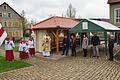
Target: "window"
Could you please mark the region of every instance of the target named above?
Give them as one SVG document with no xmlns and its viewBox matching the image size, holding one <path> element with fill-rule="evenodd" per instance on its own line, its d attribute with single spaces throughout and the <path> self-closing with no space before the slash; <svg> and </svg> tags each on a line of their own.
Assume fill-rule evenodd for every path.
<svg viewBox="0 0 120 80">
<path fill-rule="evenodd" d="M 7 17 L 7 13 L 4 12 L 3 15 L 3 17 Z"/>
<path fill-rule="evenodd" d="M 16 32 L 16 36 L 20 35 L 19 34 L 17 30 Z"/>
<path fill-rule="evenodd" d="M 7 10 L 7 6 L 3 6 L 3 9 L 6 10 Z"/>
<path fill-rule="evenodd" d="M 11 36 L 13 35 L 12 32 L 7 33 Z"/>
<path fill-rule="evenodd" d="M 15 21 L 15 27 L 18 27 L 19 26 L 17 21 L 16 23 Z"/>
<path fill-rule="evenodd" d="M 0 13 L 0 17 L 2 17 L 2 13 Z"/>
<path fill-rule="evenodd" d="M 8 22 L 8 26 L 11 27 L 11 22 Z"/>
<path fill-rule="evenodd" d="M 7 22 L 4 22 L 4 26 L 6 27 L 7 26 Z"/>
<path fill-rule="evenodd" d="M 120 9 L 116 9 L 118 10 L 115 10 L 115 21 L 116 23 L 120 23 Z"/>
<path fill-rule="evenodd" d="M 8 17 L 11 18 L 12 17 L 11 13 L 8 13 Z"/>
</svg>

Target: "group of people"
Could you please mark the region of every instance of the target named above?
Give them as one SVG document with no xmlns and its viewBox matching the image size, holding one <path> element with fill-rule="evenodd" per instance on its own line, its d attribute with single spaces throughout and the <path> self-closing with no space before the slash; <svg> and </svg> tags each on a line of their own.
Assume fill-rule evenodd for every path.
<svg viewBox="0 0 120 80">
<path fill-rule="evenodd" d="M 27 41 L 22 38 L 20 39 L 19 46 L 19 58 L 22 59 L 26 59 L 30 57 L 28 56 L 34 57 L 35 55 L 35 51 L 34 40 L 32 36 L 31 35 L 28 41 Z M 71 56 L 76 56 L 76 38 L 73 34 L 70 39 L 66 36 L 64 37 L 63 42 L 62 55 L 66 55 L 67 57 L 69 48 L 70 47 L 72 54 Z M 10 61 L 14 60 L 13 47 L 14 49 L 14 43 L 12 39 L 12 37 L 7 37 L 5 41 L 5 46 L 6 60 Z M 49 35 L 48 34 L 47 32 L 46 34 L 43 38 L 43 44 L 42 42 L 43 51 L 43 55 L 44 57 L 48 57 L 50 56 L 51 46 L 51 39 Z M 99 58 L 100 54 L 99 56 L 99 50 L 100 40 L 98 36 L 97 37 L 96 33 L 94 33 L 91 39 L 91 42 L 93 46 L 93 57 L 95 57 Z M 108 46 L 109 48 L 109 60 L 112 61 L 113 61 L 113 50 L 115 41 L 115 37 L 112 35 L 110 35 L 109 39 L 108 43 L 109 42 Z M 83 37 L 82 43 L 82 47 L 84 54 L 84 55 L 82 56 L 87 57 L 88 49 L 89 40 L 86 34 L 84 34 Z"/>
<path fill-rule="evenodd" d="M 70 40 L 66 35 L 63 40 L 63 44 L 62 55 L 66 55 L 67 57 L 69 48 L 70 47 L 72 52 L 72 56 L 76 56 L 76 40 L 75 36 L 72 35 L 70 38 Z M 100 40 L 96 33 L 93 33 L 93 35 L 91 39 L 91 43 L 93 46 L 93 57 L 95 57 L 99 58 L 100 54 L 99 55 L 99 50 Z M 115 37 L 112 35 L 110 35 L 108 43 L 109 53 L 109 60 L 112 61 L 113 61 L 113 50 L 115 41 Z M 89 40 L 86 34 L 83 35 L 82 44 L 82 48 L 84 53 L 83 56 L 86 57 L 87 57 L 89 42 Z"/>
<path fill-rule="evenodd" d="M 66 55 L 67 57 L 68 53 L 69 48 L 70 48 L 72 52 L 71 56 L 76 56 L 76 44 L 77 46 L 76 42 L 76 38 L 73 34 L 70 38 L 70 40 L 66 35 L 63 40 L 63 44 L 62 55 Z M 88 40 L 87 35 L 84 34 L 83 37 L 82 46 L 84 54 L 84 57 L 88 56 L 87 55 L 88 44 Z"/>
<path fill-rule="evenodd" d="M 30 37 L 28 41 L 24 40 L 26 39 L 21 38 L 19 44 L 19 58 L 22 59 L 26 59 L 30 57 L 30 56 L 33 57 L 35 56 L 35 52 L 34 41 L 33 37 Z M 14 60 L 13 48 L 15 47 L 14 43 L 12 39 L 12 37 L 7 37 L 5 41 L 5 50 L 6 60 L 10 61 Z"/>
</svg>

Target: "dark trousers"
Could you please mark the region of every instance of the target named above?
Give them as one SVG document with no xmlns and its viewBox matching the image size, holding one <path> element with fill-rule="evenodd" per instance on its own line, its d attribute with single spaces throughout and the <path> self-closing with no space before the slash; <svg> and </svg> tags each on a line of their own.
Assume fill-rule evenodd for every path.
<svg viewBox="0 0 120 80">
<path fill-rule="evenodd" d="M 112 61 L 113 61 L 113 47 L 111 46 L 109 46 L 109 60 Z"/>
<path fill-rule="evenodd" d="M 76 48 L 73 46 L 71 46 L 72 54 L 72 56 L 76 56 Z"/>
<path fill-rule="evenodd" d="M 84 55 L 85 58 L 87 55 L 87 49 L 83 49 Z"/>
<path fill-rule="evenodd" d="M 62 55 L 64 55 L 65 51 L 67 53 L 65 54 L 67 57 L 68 53 L 68 46 L 63 46 L 63 50 L 61 51 L 63 51 Z"/>
</svg>

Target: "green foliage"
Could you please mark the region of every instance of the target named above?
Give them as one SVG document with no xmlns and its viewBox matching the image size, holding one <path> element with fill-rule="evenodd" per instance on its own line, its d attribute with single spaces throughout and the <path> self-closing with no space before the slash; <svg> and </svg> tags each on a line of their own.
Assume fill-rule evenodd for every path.
<svg viewBox="0 0 120 80">
<path fill-rule="evenodd" d="M 23 9 L 21 14 L 22 18 L 21 20 L 22 24 L 23 34 L 23 37 L 25 37 L 25 31 L 27 22 L 27 18 L 25 16 L 25 11 Z"/>
<path fill-rule="evenodd" d="M 28 67 L 32 65 L 23 61 L 17 60 L 15 60 L 10 62 L 5 60 L 4 58 L 0 56 L 0 73 L 3 72 L 12 70 L 21 68 L 26 67 Z"/>
<path fill-rule="evenodd" d="M 26 33 L 25 36 L 25 37 L 29 37 L 30 35 L 30 33 Z"/>
<path fill-rule="evenodd" d="M 120 52 L 119 52 L 115 55 L 115 59 L 119 61 L 120 61 Z"/>
<path fill-rule="evenodd" d="M 19 52 L 19 46 L 15 46 L 13 49 L 13 51 L 18 52 Z"/>
</svg>

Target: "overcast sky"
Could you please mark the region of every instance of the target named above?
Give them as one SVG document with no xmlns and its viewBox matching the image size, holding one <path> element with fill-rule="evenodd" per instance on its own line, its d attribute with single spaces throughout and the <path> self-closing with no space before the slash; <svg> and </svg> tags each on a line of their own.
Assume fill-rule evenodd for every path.
<svg viewBox="0 0 120 80">
<path fill-rule="evenodd" d="M 51 14 L 58 16 L 61 16 L 63 13 L 65 16 L 66 12 L 66 11 L 70 3 L 71 3 L 74 8 L 76 8 L 77 16 L 88 18 L 109 18 L 109 5 L 107 3 L 108 0 L 0 0 L 2 2 L 0 3 L 6 2 L 14 9 L 20 14 L 22 11 L 23 10 L 25 11 L 26 15 L 26 16 L 29 20 L 32 19 L 36 19 L 38 21 L 48 18 Z"/>
</svg>

